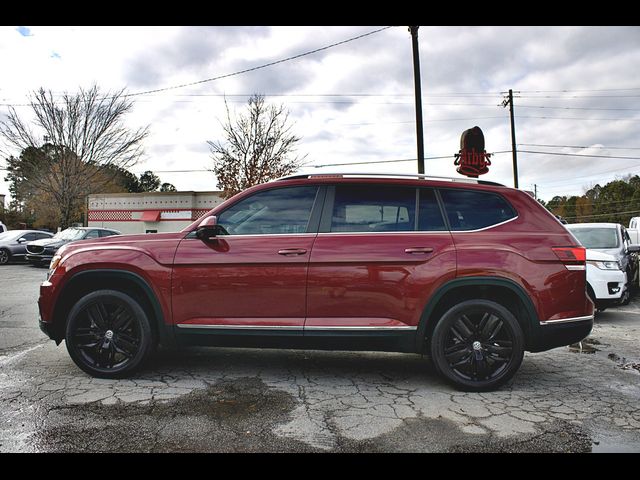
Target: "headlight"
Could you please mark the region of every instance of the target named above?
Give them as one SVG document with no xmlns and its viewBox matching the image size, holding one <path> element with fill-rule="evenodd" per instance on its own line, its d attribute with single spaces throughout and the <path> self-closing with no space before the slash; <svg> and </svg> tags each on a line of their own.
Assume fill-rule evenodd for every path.
<svg viewBox="0 0 640 480">
<path fill-rule="evenodd" d="M 602 270 L 621 270 L 620 265 L 617 261 L 587 261 L 587 264 L 590 264 Z"/>
</svg>

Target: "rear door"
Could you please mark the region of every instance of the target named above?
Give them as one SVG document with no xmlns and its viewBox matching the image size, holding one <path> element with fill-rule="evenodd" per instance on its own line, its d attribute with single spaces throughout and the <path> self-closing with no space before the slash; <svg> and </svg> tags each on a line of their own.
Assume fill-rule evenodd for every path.
<svg viewBox="0 0 640 480">
<path fill-rule="evenodd" d="M 416 330 L 425 303 L 435 288 L 444 281 L 455 277 L 456 259 L 451 235 L 445 226 L 440 207 L 433 190 L 402 185 L 393 186 L 382 184 L 339 184 L 328 188 L 319 232 L 310 259 L 307 293 L 307 319 L 305 325 L 305 334 L 336 333 L 340 331 L 388 332 Z"/>
</svg>

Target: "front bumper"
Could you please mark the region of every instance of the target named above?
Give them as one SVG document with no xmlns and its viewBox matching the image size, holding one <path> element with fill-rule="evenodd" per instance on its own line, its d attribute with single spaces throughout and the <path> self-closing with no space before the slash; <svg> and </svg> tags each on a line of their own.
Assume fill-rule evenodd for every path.
<svg viewBox="0 0 640 480">
<path fill-rule="evenodd" d="M 29 262 L 35 264 L 50 264 L 51 260 L 55 254 L 53 253 L 45 253 L 43 254 L 26 254 L 25 259 Z"/>
<path fill-rule="evenodd" d="M 620 299 L 623 293 L 627 281 L 626 272 L 619 270 L 601 270 L 588 264 L 587 277 L 587 282 L 591 287 L 597 300 L 611 300 Z M 612 291 L 617 288 L 617 291 Z"/>
</svg>

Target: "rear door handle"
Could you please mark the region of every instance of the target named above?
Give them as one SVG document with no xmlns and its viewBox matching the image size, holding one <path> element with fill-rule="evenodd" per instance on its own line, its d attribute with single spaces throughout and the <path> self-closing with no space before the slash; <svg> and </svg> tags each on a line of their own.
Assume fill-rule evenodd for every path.
<svg viewBox="0 0 640 480">
<path fill-rule="evenodd" d="M 431 253 L 433 252 L 433 248 L 429 247 L 411 247 L 405 249 L 405 253 L 410 254 L 424 254 Z"/>
<path fill-rule="evenodd" d="M 287 256 L 302 255 L 307 253 L 307 250 L 302 248 L 291 248 L 287 249 L 282 249 L 278 251 L 278 254 L 281 255 Z"/>
</svg>

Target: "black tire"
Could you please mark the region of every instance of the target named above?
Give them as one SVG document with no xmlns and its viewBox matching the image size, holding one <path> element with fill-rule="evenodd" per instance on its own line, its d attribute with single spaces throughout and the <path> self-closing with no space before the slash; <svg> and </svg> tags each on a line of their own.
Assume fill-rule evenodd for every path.
<svg viewBox="0 0 640 480">
<path fill-rule="evenodd" d="M 139 303 L 129 295 L 118 291 L 105 289 L 89 293 L 77 301 L 69 313 L 65 337 L 65 341 L 69 354 L 78 367 L 92 376 L 102 378 L 123 378 L 129 376 L 142 365 L 152 352 L 155 341 L 148 317 Z"/>
<path fill-rule="evenodd" d="M 512 378 L 520 366 L 524 355 L 524 334 L 517 320 L 509 310 L 495 302 L 480 299 L 465 301 L 449 309 L 436 324 L 431 340 L 431 354 L 435 369 L 448 381 L 460 390 L 467 391 L 489 391 L 495 389 Z"/>
<path fill-rule="evenodd" d="M 11 257 L 11 253 L 6 249 L 0 249 L 0 265 L 4 265 L 8 263 L 10 261 Z"/>
</svg>

